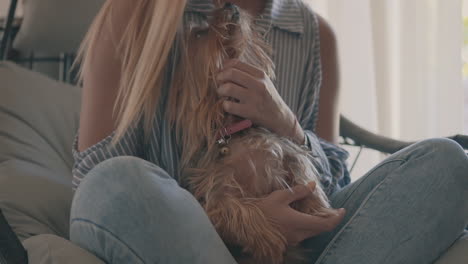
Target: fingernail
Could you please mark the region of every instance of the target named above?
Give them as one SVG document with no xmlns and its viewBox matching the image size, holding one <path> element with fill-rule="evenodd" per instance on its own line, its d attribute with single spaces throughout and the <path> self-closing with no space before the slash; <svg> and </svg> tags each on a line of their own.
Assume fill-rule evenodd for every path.
<svg viewBox="0 0 468 264">
<path fill-rule="evenodd" d="M 341 208 L 338 210 L 340 214 L 345 213 L 346 213 L 346 209 L 345 208 Z"/>
<path fill-rule="evenodd" d="M 316 187 L 316 182 L 311 182 L 307 184 L 308 188 L 312 191 L 314 191 Z"/>
</svg>

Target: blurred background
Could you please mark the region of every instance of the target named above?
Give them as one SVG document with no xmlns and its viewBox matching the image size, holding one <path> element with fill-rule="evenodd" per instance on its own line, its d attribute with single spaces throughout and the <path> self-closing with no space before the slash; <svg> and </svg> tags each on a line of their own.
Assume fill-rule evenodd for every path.
<svg viewBox="0 0 468 264">
<path fill-rule="evenodd" d="M 433 137 L 441 137 L 468 131 L 468 1 L 455 0 L 310 0 L 307 2 L 312 5 L 317 12 L 327 19 L 335 30 L 339 46 L 342 74 L 342 87 L 341 102 L 342 112 L 355 122 L 377 133 L 404 140 L 416 140 Z M 365 149 L 353 172 L 353 178 L 359 177 L 384 157 L 376 152 Z M 351 148 L 349 152 L 357 152 Z"/>
<path fill-rule="evenodd" d="M 338 41 L 341 65 L 341 110 L 348 118 L 367 129 L 382 135 L 405 140 L 414 140 L 468 133 L 468 0 L 306 0 L 320 15 L 327 19 L 335 30 Z M 365 149 L 351 174 L 355 180 L 385 157 L 380 153 Z M 63 79 L 59 72 L 57 63 L 43 62 L 34 64 L 34 70 L 40 71 L 56 79 Z M 0 25 L 3 25 L 10 0 L 0 0 Z M 23 15 L 21 3 L 16 13 L 18 26 Z M 354 161 L 358 148 L 347 147 L 352 154 L 350 164 Z M 43 56 L 61 57 L 61 54 L 39 54 Z M 48 9 L 51 15 L 55 9 Z"/>
</svg>

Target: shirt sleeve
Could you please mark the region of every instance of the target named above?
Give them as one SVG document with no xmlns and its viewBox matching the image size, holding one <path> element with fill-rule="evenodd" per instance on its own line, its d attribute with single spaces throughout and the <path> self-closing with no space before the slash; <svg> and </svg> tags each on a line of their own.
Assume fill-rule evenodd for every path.
<svg viewBox="0 0 468 264">
<path fill-rule="evenodd" d="M 112 141 L 116 133 L 114 132 L 94 145 L 81 152 L 78 151 L 78 142 L 79 138 L 77 133 L 74 141 L 72 151 L 74 159 L 74 165 L 72 170 L 73 178 L 72 182 L 73 186 L 73 190 L 75 190 L 88 173 L 91 170 L 98 164 L 113 157 L 124 156 L 134 156 L 143 158 L 143 148 L 141 132 L 137 127 L 131 127 L 117 143 L 113 144 Z"/>
<path fill-rule="evenodd" d="M 299 106 L 297 116 L 300 123 L 304 130 L 311 148 L 313 157 L 316 157 L 316 165 L 320 167 L 319 172 L 321 172 L 321 182 L 328 196 L 350 183 L 350 177 L 346 161 L 349 155 L 347 151 L 340 147 L 317 137 L 315 133 L 316 124 L 319 108 L 319 104 L 320 90 L 322 82 L 322 72 L 320 58 L 320 48 L 319 29 L 317 16 L 312 11 L 312 23 L 309 23 L 311 29 L 305 34 L 309 34 L 312 42 L 312 48 L 306 68 L 304 85 L 302 87 Z"/>
</svg>

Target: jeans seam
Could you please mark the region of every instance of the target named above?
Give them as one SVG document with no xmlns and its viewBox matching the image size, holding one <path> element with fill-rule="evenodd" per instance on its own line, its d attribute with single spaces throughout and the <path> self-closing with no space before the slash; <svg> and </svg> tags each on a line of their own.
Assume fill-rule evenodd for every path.
<svg viewBox="0 0 468 264">
<path fill-rule="evenodd" d="M 105 233 L 106 233 L 128 248 L 133 255 L 138 259 L 139 259 L 141 263 L 145 263 L 141 257 L 127 244 L 111 231 L 100 225 L 94 222 L 87 219 L 79 218 L 75 218 L 71 220 L 71 224 L 73 224 L 75 222 L 79 222 L 88 224 L 93 225 Z"/>
<path fill-rule="evenodd" d="M 382 181 L 371 190 L 368 195 L 355 212 L 354 214 L 342 228 L 338 232 L 329 243 L 317 260 L 314 264 L 319 264 L 323 263 L 330 254 L 331 251 L 337 247 L 337 244 L 340 240 L 340 238 L 343 233 L 351 228 L 350 226 L 354 219 L 360 215 L 361 210 L 377 190 L 389 177 L 385 177 Z M 367 177 L 373 173 L 378 169 L 387 164 L 394 162 L 406 162 L 406 159 L 394 159 L 381 164 L 369 172 Z M 345 204 L 349 197 L 342 203 Z M 348 196 L 350 197 L 354 191 Z"/>
</svg>

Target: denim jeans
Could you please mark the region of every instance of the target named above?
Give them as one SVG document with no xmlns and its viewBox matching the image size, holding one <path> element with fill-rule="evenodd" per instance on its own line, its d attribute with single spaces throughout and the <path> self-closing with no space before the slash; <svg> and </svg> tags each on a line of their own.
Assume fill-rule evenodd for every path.
<svg viewBox="0 0 468 264">
<path fill-rule="evenodd" d="M 468 157 L 457 143 L 446 139 L 432 139 L 415 144 L 389 157 L 360 179 L 329 198 L 334 208 L 344 207 L 348 210 L 345 219 L 333 232 L 325 233 L 305 241 L 304 245 L 311 250 L 310 263 L 328 264 L 423 263 L 432 263 L 451 246 L 463 232 L 468 223 Z M 118 157 L 103 162 L 92 170 L 78 188 L 72 205 L 70 238 L 73 242 L 93 253 L 107 263 L 197 263 L 213 263 L 226 264 L 235 262 L 197 201 L 162 169 L 144 160 L 133 157 Z"/>
</svg>

